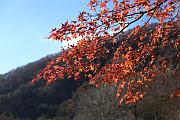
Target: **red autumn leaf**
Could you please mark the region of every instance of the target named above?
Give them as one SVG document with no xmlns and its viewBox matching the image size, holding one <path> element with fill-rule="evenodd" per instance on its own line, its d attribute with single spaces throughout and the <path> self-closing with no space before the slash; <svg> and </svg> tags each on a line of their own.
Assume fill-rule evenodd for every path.
<svg viewBox="0 0 180 120">
<path fill-rule="evenodd" d="M 102 8 L 106 7 L 106 2 L 105 1 L 100 3 L 100 8 Z"/>
</svg>

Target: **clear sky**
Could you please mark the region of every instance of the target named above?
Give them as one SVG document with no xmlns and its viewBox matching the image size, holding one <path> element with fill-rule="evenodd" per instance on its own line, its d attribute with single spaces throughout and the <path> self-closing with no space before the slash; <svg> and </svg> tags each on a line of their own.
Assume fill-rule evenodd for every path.
<svg viewBox="0 0 180 120">
<path fill-rule="evenodd" d="M 63 22 L 67 20 L 71 20 L 75 19 L 79 12 L 83 10 L 88 10 L 88 7 L 86 5 L 89 0 L 0 0 L 0 74 L 8 72 L 8 71 L 17 67 L 39 59 L 49 54 L 58 52 L 60 49 L 60 42 L 55 42 L 48 40 L 42 39 L 46 36 L 48 36 L 52 28 L 57 27 Z"/>
</svg>

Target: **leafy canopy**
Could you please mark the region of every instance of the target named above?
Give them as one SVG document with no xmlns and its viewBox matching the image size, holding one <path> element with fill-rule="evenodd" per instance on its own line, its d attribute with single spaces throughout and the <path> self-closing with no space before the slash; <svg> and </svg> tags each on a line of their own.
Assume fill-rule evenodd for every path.
<svg viewBox="0 0 180 120">
<path fill-rule="evenodd" d="M 158 78 L 166 76 L 169 70 L 170 62 L 174 57 L 179 58 L 179 47 L 180 42 L 179 27 L 180 23 L 179 18 L 179 0 L 99 0 L 90 0 L 88 4 L 91 11 L 89 12 L 84 11 L 79 14 L 76 21 L 67 21 L 58 28 L 52 29 L 49 38 L 60 41 L 72 41 L 76 39 L 80 39 L 76 45 L 71 45 L 68 50 L 63 51 L 56 59 L 51 61 L 37 76 L 33 81 L 34 82 L 40 79 L 44 79 L 49 84 L 58 79 L 64 79 L 64 78 L 77 80 L 82 79 L 89 79 L 90 83 L 98 87 L 104 84 L 117 85 L 118 89 L 116 95 L 119 99 L 119 104 L 125 103 L 126 104 L 135 103 L 144 97 L 151 84 L 158 80 Z M 160 52 L 161 49 L 165 49 L 166 47 L 173 48 L 173 56 L 162 56 Z M 117 41 L 119 36 L 123 33 L 125 29 L 129 29 L 135 23 L 135 28 L 131 30 L 129 34 L 120 41 Z M 146 28 L 152 20 L 158 22 L 154 29 L 146 32 Z M 174 73 L 173 74 L 177 73 L 176 66 L 170 70 Z"/>
</svg>

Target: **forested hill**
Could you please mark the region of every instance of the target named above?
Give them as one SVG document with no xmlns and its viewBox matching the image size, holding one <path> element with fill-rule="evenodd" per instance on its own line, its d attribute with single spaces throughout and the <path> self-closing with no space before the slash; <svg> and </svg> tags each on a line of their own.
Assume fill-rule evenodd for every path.
<svg viewBox="0 0 180 120">
<path fill-rule="evenodd" d="M 11 92 L 16 89 L 22 84 L 26 83 L 33 79 L 33 76 L 37 75 L 37 73 L 43 69 L 48 62 L 49 61 L 57 56 L 59 54 L 52 54 L 40 59 L 40 60 L 33 62 L 23 66 L 19 67 L 8 72 L 4 74 L 1 74 L 0 77 L 0 83 L 1 81 L 0 88 L 0 94 L 8 94 L 6 93 Z"/>
<path fill-rule="evenodd" d="M 31 81 L 35 75 L 37 75 L 45 66 L 49 61 L 56 58 L 60 53 L 56 53 L 58 54 L 49 55 L 39 60 L 17 68 L 5 74 L 0 74 L 0 120 L 179 120 L 178 115 L 180 116 L 180 100 L 169 100 L 168 94 L 177 88 L 180 88 L 180 75 L 172 76 L 166 78 L 169 82 L 165 85 L 160 85 L 162 84 L 152 86 L 151 92 L 149 92 L 143 101 L 141 101 L 136 105 L 123 106 L 120 110 L 117 104 L 117 99 L 115 99 L 114 94 L 116 90 L 116 86 L 111 87 L 107 86 L 102 86 L 101 88 L 97 89 L 92 86 L 90 86 L 83 80 L 76 81 L 72 80 L 58 80 L 50 85 L 46 85 L 44 80 L 41 80 L 34 84 L 31 83 Z M 131 30 L 127 31 L 118 38 L 118 43 L 113 47 L 117 47 L 120 42 Z M 151 30 L 154 28 L 155 24 L 151 24 L 146 30 Z M 173 59 L 176 60 L 172 63 L 176 66 L 179 64 L 179 60 Z M 160 52 L 169 53 L 168 48 Z M 110 52 L 114 53 L 114 48 Z M 108 59 L 104 64 L 108 61 Z"/>
<path fill-rule="evenodd" d="M 77 87 L 78 84 L 75 81 L 71 80 L 62 80 L 55 83 L 51 85 L 47 86 L 43 80 L 42 80 L 35 84 L 32 84 L 31 80 L 32 80 L 34 76 L 38 74 L 45 66 L 50 60 L 54 59 L 57 55 L 61 54 L 62 53 L 59 53 L 55 54 L 49 55 L 39 60 L 17 68 L 5 74 L 0 75 L 0 114 L 4 115 L 5 114 L 12 116 L 13 114 L 14 118 L 16 118 L 27 119 L 25 118 L 34 119 L 40 116 L 41 116 L 42 113 L 47 114 L 47 113 L 51 116 L 55 115 L 55 111 L 60 103 L 61 103 L 65 100 L 70 98 Z M 1 120 L 1 116 L 0 119 Z"/>
</svg>

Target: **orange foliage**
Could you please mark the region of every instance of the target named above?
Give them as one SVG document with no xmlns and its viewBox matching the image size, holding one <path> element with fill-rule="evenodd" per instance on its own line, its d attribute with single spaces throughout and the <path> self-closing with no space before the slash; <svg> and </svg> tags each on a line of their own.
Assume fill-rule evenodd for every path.
<svg viewBox="0 0 180 120">
<path fill-rule="evenodd" d="M 159 59 L 158 51 L 168 45 L 176 50 L 176 55 L 179 59 L 179 38 L 171 41 L 170 36 L 179 36 L 179 31 L 177 27 L 179 23 L 179 18 L 178 14 L 179 6 L 179 1 L 175 0 L 136 0 L 132 1 L 128 0 L 123 0 L 120 2 L 116 0 L 90 0 L 88 6 L 92 9 L 90 13 L 84 11 L 77 17 L 77 21 L 68 22 L 68 21 L 61 25 L 61 27 L 53 29 L 50 36 L 48 37 L 54 40 L 67 41 L 78 38 L 82 38 L 78 42 L 77 46 L 72 46 L 68 51 L 64 51 L 60 56 L 50 62 L 37 76 L 33 81 L 34 82 L 42 78 L 47 81 L 48 84 L 58 79 L 63 79 L 64 77 L 71 78 L 78 80 L 83 76 L 90 79 L 90 83 L 99 86 L 103 84 L 118 85 L 117 96 L 120 104 L 125 103 L 125 104 L 134 103 L 143 98 L 147 91 L 150 83 L 151 83 L 160 76 L 164 76 L 168 69 L 170 58 L 164 56 L 158 64 L 156 59 Z M 119 47 L 114 48 L 115 52 L 109 64 L 103 64 L 110 56 L 110 51 L 114 45 L 117 45 L 117 37 L 134 23 L 141 20 L 141 19 L 146 18 L 142 27 L 138 25 L 119 43 Z M 154 21 L 155 19 L 158 23 L 154 30 L 147 32 L 143 29 L 149 25 L 150 21 Z M 112 29 L 114 35 L 110 34 Z M 111 41 L 114 44 L 110 46 Z"/>
</svg>

